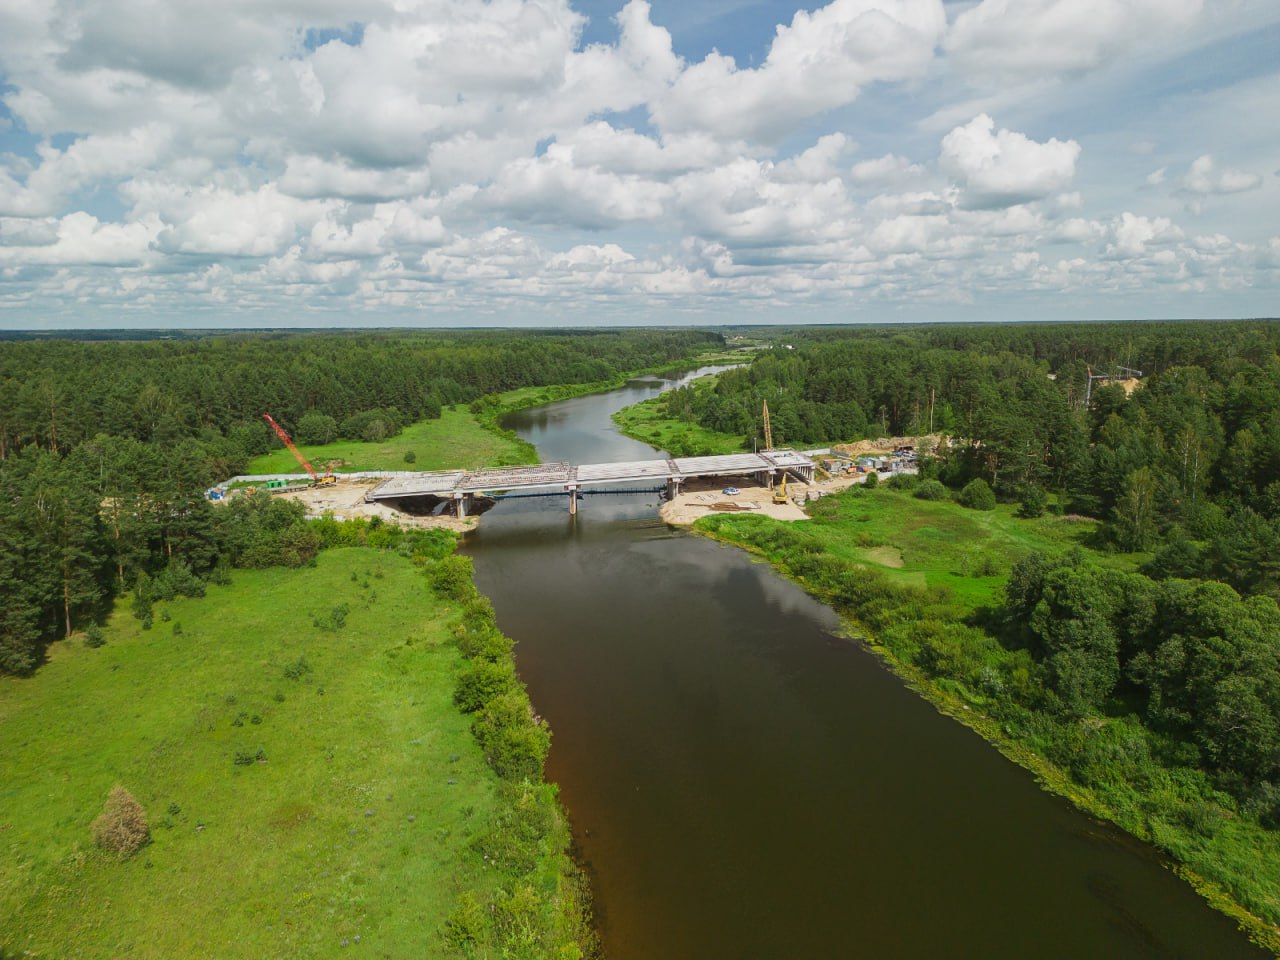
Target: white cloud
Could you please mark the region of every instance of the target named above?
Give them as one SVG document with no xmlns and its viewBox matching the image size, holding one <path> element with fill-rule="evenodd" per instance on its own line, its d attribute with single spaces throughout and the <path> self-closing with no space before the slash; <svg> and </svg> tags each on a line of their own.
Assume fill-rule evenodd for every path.
<svg viewBox="0 0 1280 960">
<path fill-rule="evenodd" d="M 878 253 L 924 253 L 948 226 L 947 218 L 942 216 L 916 216 L 904 215 L 882 221 L 872 231 L 868 239 L 868 245 Z"/>
<path fill-rule="evenodd" d="M 778 177 L 773 165 L 742 157 L 726 165 L 685 175 L 674 182 L 678 205 L 688 229 L 699 235 L 748 243 L 777 243 L 812 242 L 842 236 L 848 231 L 852 210 L 842 181 L 831 179 L 816 183 L 792 182 Z"/>
<path fill-rule="evenodd" d="M 846 153 L 856 149 L 857 145 L 844 133 L 832 133 L 822 137 L 811 147 L 776 165 L 774 172 L 776 177 L 784 182 L 817 183 L 835 179 L 841 175 L 840 160 Z"/>
<path fill-rule="evenodd" d="M 1261 186 L 1263 178 L 1259 175 L 1233 169 L 1217 169 L 1211 155 L 1202 155 L 1191 164 L 1188 172 L 1181 182 L 1181 189 L 1188 193 L 1199 195 L 1221 195 L 1253 190 Z"/>
<path fill-rule="evenodd" d="M 594 229 L 635 221 L 655 220 L 662 215 L 672 190 L 667 185 L 631 175 L 620 175 L 595 167 L 582 168 L 575 165 L 573 148 L 553 144 L 542 157 L 518 159 L 504 169 L 491 187 L 482 194 L 482 201 L 517 218 L 549 223 L 561 223 Z"/>
<path fill-rule="evenodd" d="M 311 227 L 306 250 L 311 257 L 354 257 L 367 258 L 440 243 L 446 238 L 446 231 L 439 217 L 434 215 L 425 215 L 409 203 L 398 201 L 378 204 L 367 218 L 353 218 L 351 208 L 328 208 L 325 216 Z"/>
<path fill-rule="evenodd" d="M 645 103 L 662 93 L 680 74 L 684 62 L 673 52 L 671 37 L 667 30 L 651 23 L 649 4 L 643 0 L 629 0 L 614 18 L 619 28 L 619 39 L 616 45 L 595 44 L 567 59 L 565 81 L 556 99 L 581 117 L 606 111 L 621 112 Z"/>
<path fill-rule="evenodd" d="M 1036 81 L 1080 73 L 1106 66 L 1136 49 L 1150 46 L 1154 41 L 1189 29 L 1199 18 L 1203 0 L 984 0 L 958 15 L 945 40 L 946 52 L 962 74 L 975 82 L 992 85 Z"/>
<path fill-rule="evenodd" d="M 1148 254 L 1151 246 L 1169 242 L 1182 238 L 1182 231 L 1167 218 L 1162 217 L 1150 218 L 1125 211 L 1107 227 L 1111 239 L 1105 250 L 1106 256 L 1121 259 L 1139 258 Z"/>
<path fill-rule="evenodd" d="M 1055 227 L 1051 235 L 1052 239 L 1065 242 L 1081 243 L 1100 239 L 1105 233 L 1104 225 L 1096 221 L 1080 218 L 1071 218 L 1060 223 Z"/>
<path fill-rule="evenodd" d="M 344 160 L 335 161 L 312 155 L 295 156 L 288 159 L 278 182 L 280 192 L 301 198 L 341 197 L 355 200 L 374 201 L 416 196 L 428 192 L 431 180 L 429 170 L 423 167 L 381 169 L 360 167 Z"/>
<path fill-rule="evenodd" d="M 79 139 L 60 151 L 43 142 L 37 148 L 38 163 L 24 166 L 25 183 L 21 183 L 10 173 L 0 169 L 0 215 L 23 216 L 43 216 L 57 213 L 73 192 L 102 180 L 115 180 L 156 163 L 168 145 L 168 132 L 161 127 L 149 125 L 118 134 L 98 134 Z"/>
<path fill-rule="evenodd" d="M 854 101 L 865 86 L 877 81 L 902 81 L 923 75 L 946 26 L 941 0 L 836 0 L 813 12 L 797 11 L 790 26 L 780 26 L 764 63 L 757 69 L 740 69 L 733 59 L 715 52 L 687 68 L 666 94 L 651 106 L 652 117 L 663 132 L 711 131 L 721 137 L 774 141 L 801 125 L 805 119 Z"/>
<path fill-rule="evenodd" d="M 744 143 L 725 143 L 704 133 L 672 134 L 659 139 L 641 134 L 631 129 L 617 129 L 603 121 L 596 121 L 560 136 L 557 143 L 571 154 L 575 164 L 583 168 L 604 169 L 620 175 L 633 174 L 662 179 L 727 162 L 749 151 Z"/>
<path fill-rule="evenodd" d="M 1040 144 L 1022 134 L 1004 129 L 995 132 L 993 119 L 983 113 L 963 127 L 957 127 L 943 138 L 940 162 L 943 170 L 953 176 L 964 189 L 966 204 L 977 207 L 1008 206 L 1042 198 L 1071 184 L 1081 147 L 1073 140 L 1063 142 L 1054 138 Z"/>
<path fill-rule="evenodd" d="M 881 157 L 860 162 L 854 165 L 850 172 L 850 178 L 855 184 L 878 186 L 897 184 L 921 176 L 925 171 L 921 165 L 913 163 L 906 158 L 895 154 L 887 154 Z"/>
<path fill-rule="evenodd" d="M 0 246 L 0 264 L 69 264 L 114 266 L 137 265 L 154 259 L 150 251 L 162 226 L 157 218 L 151 216 L 130 224 L 101 223 L 94 217 L 86 213 L 76 212 L 64 216 L 58 223 L 51 242 L 30 246 Z"/>
<path fill-rule="evenodd" d="M 278 254 L 292 243 L 300 230 L 309 228 L 333 206 L 333 201 L 302 200 L 282 194 L 272 183 L 247 192 L 212 186 L 192 190 L 170 183 L 132 184 L 130 191 L 136 201 L 135 212 L 157 217 L 168 225 L 158 238 L 162 246 L 174 252 L 241 257 L 263 257 Z"/>
</svg>

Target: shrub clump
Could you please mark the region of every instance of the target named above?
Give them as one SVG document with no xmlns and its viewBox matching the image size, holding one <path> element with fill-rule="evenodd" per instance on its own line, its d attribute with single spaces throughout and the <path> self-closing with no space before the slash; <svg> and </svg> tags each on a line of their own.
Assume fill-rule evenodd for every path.
<svg viewBox="0 0 1280 960">
<path fill-rule="evenodd" d="M 464 712 L 471 713 L 479 710 L 495 698 L 515 688 L 517 684 L 516 677 L 508 662 L 492 662 L 483 660 L 475 663 L 459 675 L 453 697 L 455 704 Z"/>
<path fill-rule="evenodd" d="M 876 488 L 879 484 L 879 475 L 875 472 L 871 472 L 867 474 L 864 483 L 864 487 L 868 489 Z"/>
<path fill-rule="evenodd" d="M 996 505 L 995 495 L 988 483 L 983 478 L 974 478 L 961 491 L 958 500 L 960 504 L 971 509 L 980 510 L 994 510 Z"/>
<path fill-rule="evenodd" d="M 150 841 L 150 830 L 144 809 L 126 789 L 118 785 L 110 791 L 101 814 L 92 822 L 91 833 L 94 841 L 98 846 L 121 859 L 127 859 Z"/>
<path fill-rule="evenodd" d="M 1047 507 L 1047 499 L 1045 493 L 1039 486 L 1029 485 L 1023 492 L 1017 514 L 1020 518 L 1033 519 L 1042 516 Z"/>
<path fill-rule="evenodd" d="M 428 570 L 428 580 L 433 590 L 439 595 L 465 603 L 479 593 L 473 583 L 473 566 L 470 558 L 454 555 L 449 555 L 435 561 Z"/>
<path fill-rule="evenodd" d="M 513 689 L 499 696 L 485 705 L 472 725 L 472 729 L 491 768 L 502 778 L 512 781 L 541 779 L 545 760 L 550 747 L 551 733 L 546 723 L 533 714 L 527 695 L 522 689 Z"/>
<path fill-rule="evenodd" d="M 336 606 L 327 614 L 323 616 L 312 615 L 313 626 L 319 629 L 329 631 L 337 631 L 345 627 L 347 614 L 351 611 L 349 604 L 344 603 Z"/>
<path fill-rule="evenodd" d="M 464 656 L 473 661 L 505 662 L 510 659 L 514 643 L 495 627 L 491 626 L 469 629 L 461 624 L 453 628 L 457 646 Z"/>
<path fill-rule="evenodd" d="M 945 500 L 948 495 L 947 489 L 943 483 L 936 479 L 929 479 L 920 483 L 914 492 L 913 496 L 920 499 L 930 501 L 938 501 Z"/>
</svg>

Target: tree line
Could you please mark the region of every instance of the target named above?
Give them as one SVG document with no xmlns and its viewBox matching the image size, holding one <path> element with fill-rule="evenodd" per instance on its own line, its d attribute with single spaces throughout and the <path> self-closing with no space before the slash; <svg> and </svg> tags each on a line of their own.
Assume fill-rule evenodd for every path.
<svg viewBox="0 0 1280 960">
<path fill-rule="evenodd" d="M 93 342 L 62 339 L 0 342 L 0 597 L 0 671 L 23 674 L 38 666 L 45 646 L 101 616 L 116 595 L 136 587 L 140 577 L 206 577 L 222 564 L 300 563 L 315 554 L 299 510 L 269 502 L 213 508 L 204 495 L 209 486 L 242 471 L 249 459 L 279 443 L 260 416 L 267 411 L 306 443 L 338 438 L 381 441 L 412 421 L 439 416 L 442 405 L 469 402 L 492 392 L 559 383 L 588 383 L 686 358 L 721 340 L 718 335 L 686 331 L 618 331 L 579 333 L 452 332 L 401 334 L 249 334 L 130 342 Z"/>
<path fill-rule="evenodd" d="M 937 464 L 940 478 L 956 488 L 982 477 L 1003 500 L 1042 499 L 1064 511 L 1105 518 L 1113 545 L 1128 551 L 1159 550 L 1153 573 L 1221 579 L 1244 592 L 1280 593 L 1280 322 L 1183 323 L 984 326 L 793 331 L 746 367 L 721 374 L 713 390 L 685 388 L 666 395 L 666 415 L 744 437 L 745 446 L 763 443 L 761 405 L 768 401 L 775 444 L 805 445 L 879 437 L 946 433 L 955 440 Z M 1142 370 L 1141 387 L 1089 378 L 1124 366 Z"/>
</svg>

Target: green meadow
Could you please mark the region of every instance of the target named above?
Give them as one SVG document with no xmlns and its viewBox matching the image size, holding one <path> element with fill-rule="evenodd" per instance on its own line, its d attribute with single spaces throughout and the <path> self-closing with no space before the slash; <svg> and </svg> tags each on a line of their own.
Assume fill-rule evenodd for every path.
<svg viewBox="0 0 1280 960">
<path fill-rule="evenodd" d="M 207 597 L 156 604 L 154 627 L 145 631 L 121 604 L 105 628 L 106 645 L 91 649 L 77 639 L 54 645 L 50 661 L 31 678 L 0 681 L 0 956 L 103 958 L 229 958 L 374 956 L 401 958 L 471 955 L 445 949 L 442 930 L 463 891 L 484 899 L 500 881 L 475 845 L 500 807 L 500 785 L 451 697 L 462 660 L 448 630 L 457 604 L 435 598 L 416 566 L 394 552 L 350 548 L 323 551 L 311 569 L 235 571 L 230 585 L 210 587 Z M 89 827 L 117 783 L 131 792 L 147 811 L 152 841 L 129 860 L 118 860 L 93 846 Z"/>
<path fill-rule="evenodd" d="M 694 422 L 673 419 L 667 416 L 664 397 L 655 397 L 627 407 L 614 414 L 612 418 L 623 434 L 669 452 L 675 456 L 693 456 L 716 455 L 740 452 L 744 449 L 743 436 L 721 433 L 704 427 Z"/>
<path fill-rule="evenodd" d="M 905 586 L 946 586 L 959 606 L 969 610 L 999 601 L 1013 564 L 1032 553 L 1061 553 L 1073 547 L 1085 547 L 1097 526 L 1096 520 L 1049 515 L 1030 520 L 1017 517 L 1015 504 L 1001 504 L 989 511 L 967 509 L 952 502 L 922 500 L 882 486 L 876 490 L 822 499 L 811 506 L 812 522 L 804 524 L 805 530 L 831 555 L 879 570 L 889 581 Z M 1095 553 L 1095 561 L 1129 570 L 1136 566 L 1135 556 Z"/>
<path fill-rule="evenodd" d="M 337 472 L 368 470 L 435 470 L 536 462 L 536 455 L 529 446 L 513 436 L 504 435 L 483 424 L 466 407 L 446 407 L 438 419 L 418 421 L 406 427 L 398 434 L 382 442 L 336 441 L 325 445 L 299 446 L 304 455 L 319 471 L 331 467 Z M 250 461 L 247 472 L 251 474 L 292 473 L 302 470 L 287 449 L 282 447 Z M 413 462 L 406 462 L 405 455 L 413 453 Z"/>
</svg>

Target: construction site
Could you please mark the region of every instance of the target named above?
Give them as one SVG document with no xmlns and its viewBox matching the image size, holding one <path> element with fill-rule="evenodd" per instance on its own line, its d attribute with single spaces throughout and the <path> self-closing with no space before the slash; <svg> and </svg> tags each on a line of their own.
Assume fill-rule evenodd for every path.
<svg viewBox="0 0 1280 960">
<path fill-rule="evenodd" d="M 305 472 L 233 477 L 209 491 L 211 501 L 237 496 L 275 495 L 302 503 L 310 517 L 330 516 L 338 520 L 377 518 L 409 527 L 441 527 L 461 532 L 474 528 L 478 517 L 504 499 L 538 497 L 564 499 L 570 514 L 577 514 L 580 500 L 597 495 L 656 494 L 662 502 L 660 517 L 672 525 L 690 525 L 700 517 L 715 513 L 754 512 L 783 521 L 805 520 L 804 504 L 864 481 L 871 474 L 915 473 L 917 451 L 932 452 L 941 441 L 938 436 L 885 438 L 805 451 L 773 448 L 767 403 L 763 408 L 766 449 L 750 453 L 575 465 L 559 462 L 468 471 L 375 471 L 340 474 L 317 471 L 269 413 L 262 416 Z"/>
</svg>

